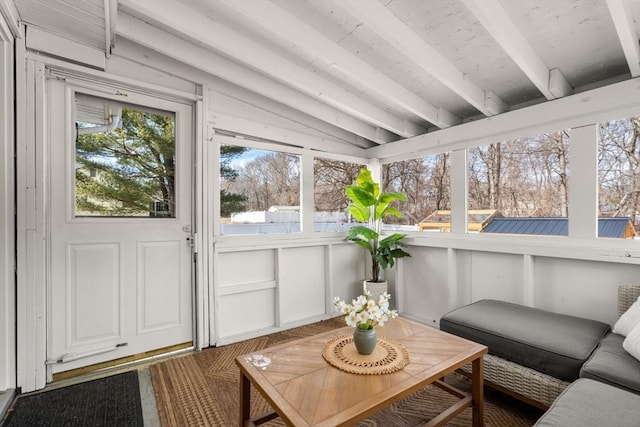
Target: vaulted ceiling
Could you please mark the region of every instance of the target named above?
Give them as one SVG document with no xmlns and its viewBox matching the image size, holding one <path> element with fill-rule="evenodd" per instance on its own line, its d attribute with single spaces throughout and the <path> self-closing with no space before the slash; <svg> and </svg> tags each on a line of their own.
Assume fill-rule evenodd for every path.
<svg viewBox="0 0 640 427">
<path fill-rule="evenodd" d="M 25 23 L 103 51 L 108 56 L 124 39 L 196 68 L 305 115 L 335 129 L 335 135 L 363 148 L 411 137 L 566 96 L 589 89 L 640 76 L 640 0 L 228 0 L 14 0 L 20 19 Z"/>
</svg>

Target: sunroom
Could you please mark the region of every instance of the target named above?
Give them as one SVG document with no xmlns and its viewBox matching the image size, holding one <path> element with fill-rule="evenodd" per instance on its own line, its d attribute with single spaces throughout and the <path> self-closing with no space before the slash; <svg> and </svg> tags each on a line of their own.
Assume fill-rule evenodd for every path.
<svg viewBox="0 0 640 427">
<path fill-rule="evenodd" d="M 640 282 L 640 216 L 640 0 L 304 0 L 0 0 L 0 133 L 0 393 L 3 412 L 17 395 L 51 388 L 70 378 L 140 360 L 225 346 L 335 318 L 334 297 L 350 300 L 360 294 L 371 267 L 367 253 L 344 237 L 357 220 L 346 214 L 345 187 L 353 183 L 362 167 L 369 169 L 382 190 L 406 193 L 407 201 L 394 205 L 404 216 L 386 221 L 383 233 L 404 233 L 408 256 L 384 272 L 392 305 L 402 318 L 437 329 L 444 314 L 478 300 L 493 299 L 615 325 L 619 285 Z M 499 233 L 486 229 L 493 219 L 558 220 L 565 225 L 562 233 L 535 230 Z M 447 212 L 441 226 L 420 226 L 439 212 Z M 621 231 L 601 232 L 598 225 L 615 221 Z"/>
</svg>

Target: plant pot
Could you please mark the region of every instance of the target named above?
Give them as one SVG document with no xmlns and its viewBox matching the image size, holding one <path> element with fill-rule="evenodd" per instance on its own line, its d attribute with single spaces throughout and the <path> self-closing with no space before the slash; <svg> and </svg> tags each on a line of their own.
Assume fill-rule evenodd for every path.
<svg viewBox="0 0 640 427">
<path fill-rule="evenodd" d="M 363 286 L 364 292 L 369 291 L 371 295 L 370 298 L 377 302 L 379 298 L 383 293 L 387 292 L 388 288 L 387 281 L 377 282 L 373 282 L 365 280 Z"/>
<path fill-rule="evenodd" d="M 354 330 L 353 340 L 357 350 L 359 354 L 365 355 L 369 355 L 374 351 L 377 341 L 376 329 L 360 329 L 356 327 Z"/>
</svg>

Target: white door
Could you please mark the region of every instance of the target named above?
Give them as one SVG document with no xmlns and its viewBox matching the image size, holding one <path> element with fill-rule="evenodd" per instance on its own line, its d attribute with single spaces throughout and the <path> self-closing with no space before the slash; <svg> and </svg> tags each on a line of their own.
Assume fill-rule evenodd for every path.
<svg viewBox="0 0 640 427">
<path fill-rule="evenodd" d="M 48 343 L 48 363 L 52 374 L 193 341 L 191 224 L 192 218 L 192 106 L 121 91 L 110 94 L 75 88 L 60 80 L 48 80 L 48 95 L 50 213 Z"/>
</svg>

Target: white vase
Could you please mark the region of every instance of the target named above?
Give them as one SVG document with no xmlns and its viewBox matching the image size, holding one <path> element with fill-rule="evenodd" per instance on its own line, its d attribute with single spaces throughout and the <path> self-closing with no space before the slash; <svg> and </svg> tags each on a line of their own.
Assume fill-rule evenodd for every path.
<svg viewBox="0 0 640 427">
<path fill-rule="evenodd" d="M 388 288 L 387 281 L 377 282 L 373 282 L 365 280 L 363 284 L 363 288 L 365 292 L 368 290 L 371 296 L 369 297 L 375 301 L 378 301 L 379 297 L 384 293 L 387 292 Z"/>
</svg>

